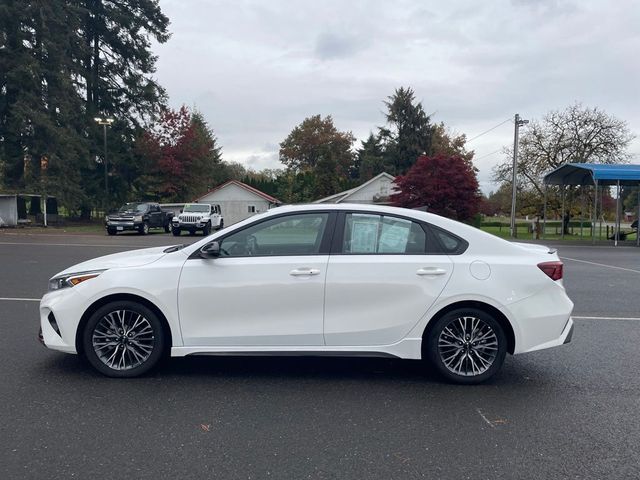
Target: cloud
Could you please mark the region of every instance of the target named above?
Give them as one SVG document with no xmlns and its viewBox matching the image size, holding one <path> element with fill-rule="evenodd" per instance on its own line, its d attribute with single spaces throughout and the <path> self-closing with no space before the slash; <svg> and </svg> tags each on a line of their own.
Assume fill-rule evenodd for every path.
<svg viewBox="0 0 640 480">
<path fill-rule="evenodd" d="M 552 109 L 560 109 L 577 101 L 598 107 L 628 122 L 630 129 L 640 134 L 640 114 L 634 101 L 640 81 L 640 64 L 634 60 L 640 45 L 640 3 L 630 0 L 607 1 L 503 0 L 492 2 L 462 0 L 425 8 L 425 2 L 418 0 L 299 3 L 281 0 L 220 3 L 203 0 L 164 0 L 161 7 L 171 20 L 172 37 L 167 44 L 153 46 L 158 59 L 157 79 L 167 89 L 172 106 L 196 104 L 214 129 L 222 145 L 225 158 L 240 161 L 254 169 L 280 167 L 277 157 L 278 145 L 297 123 L 314 114 L 332 115 L 338 128 L 351 131 L 361 140 L 383 123 L 383 100 L 399 86 L 412 86 L 428 112 L 438 111 L 434 119 L 471 138 L 519 112 L 525 118 L 539 118 Z M 485 190 L 490 189 L 491 167 L 503 157 L 499 154 L 484 156 L 512 142 L 512 125 L 506 124 L 470 144 L 476 152 L 480 180 Z M 640 140 L 636 140 L 631 150 L 640 154 Z"/>
<path fill-rule="evenodd" d="M 318 35 L 315 48 L 315 53 L 320 60 L 328 60 L 338 58 L 345 58 L 354 55 L 357 51 L 363 47 L 362 43 L 356 38 L 345 33 L 327 32 L 323 32 Z"/>
</svg>

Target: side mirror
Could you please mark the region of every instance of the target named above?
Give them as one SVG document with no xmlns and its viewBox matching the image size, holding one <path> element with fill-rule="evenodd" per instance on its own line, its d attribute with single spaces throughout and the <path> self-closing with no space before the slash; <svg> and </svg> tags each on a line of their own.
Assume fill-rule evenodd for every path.
<svg viewBox="0 0 640 480">
<path fill-rule="evenodd" d="M 203 246 L 200 250 L 200 257 L 205 259 L 216 258 L 220 256 L 220 247 L 219 242 L 215 241 Z"/>
</svg>

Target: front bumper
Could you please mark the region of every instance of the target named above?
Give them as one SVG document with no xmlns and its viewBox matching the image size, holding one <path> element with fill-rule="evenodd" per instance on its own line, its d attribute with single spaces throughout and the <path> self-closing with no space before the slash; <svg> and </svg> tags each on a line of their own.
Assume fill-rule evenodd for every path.
<svg viewBox="0 0 640 480">
<path fill-rule="evenodd" d="M 204 229 L 207 223 L 208 222 L 200 223 L 201 222 L 196 223 L 174 222 L 172 222 L 172 227 L 174 228 L 178 228 L 187 230 L 191 230 Z"/>
<path fill-rule="evenodd" d="M 140 228 L 143 224 L 142 223 L 130 222 L 107 221 L 105 227 L 107 229 L 114 229 L 117 231 L 136 230 Z"/>
<path fill-rule="evenodd" d="M 76 288 L 69 288 L 47 293 L 40 302 L 39 314 L 40 312 L 40 330 L 38 336 L 40 340 L 47 348 L 68 353 L 76 353 L 75 342 L 75 336 L 77 327 L 82 313 L 86 307 L 84 303 L 85 299 L 76 292 Z"/>
</svg>

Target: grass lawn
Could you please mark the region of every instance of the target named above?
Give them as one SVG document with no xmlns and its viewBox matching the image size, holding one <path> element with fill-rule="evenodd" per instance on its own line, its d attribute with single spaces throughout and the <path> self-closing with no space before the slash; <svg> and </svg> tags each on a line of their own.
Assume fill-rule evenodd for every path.
<svg viewBox="0 0 640 480">
<path fill-rule="evenodd" d="M 588 242 L 592 241 L 591 232 L 590 228 L 583 228 L 582 235 L 579 227 L 571 229 L 573 233 L 564 236 L 564 241 L 583 241 Z M 481 226 L 482 230 L 503 238 L 510 238 L 509 226 L 506 225 L 502 227 L 492 226 Z M 545 231 L 544 240 L 563 240 L 558 228 L 552 227 L 547 227 Z M 533 234 L 529 231 L 528 226 L 519 226 L 517 229 L 517 238 L 530 240 L 534 238 Z M 608 240 L 606 237 L 606 230 L 604 227 L 600 236 L 599 227 L 596 231 L 596 240 Z M 626 236 L 626 241 L 636 241 L 636 233 L 634 232 Z M 622 231 L 630 231 L 623 228 Z"/>
<path fill-rule="evenodd" d="M 73 225 L 43 227 L 44 226 L 37 226 L 31 227 L 31 226 L 12 228 L 8 228 L 0 230 L 5 232 L 26 233 L 47 233 L 54 234 L 58 233 L 87 234 L 105 234 L 105 229 L 103 224 L 71 224 Z"/>
</svg>

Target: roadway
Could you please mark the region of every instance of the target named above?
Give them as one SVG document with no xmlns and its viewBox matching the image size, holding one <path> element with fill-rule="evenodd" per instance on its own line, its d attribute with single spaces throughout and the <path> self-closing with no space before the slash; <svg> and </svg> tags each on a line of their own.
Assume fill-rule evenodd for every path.
<svg viewBox="0 0 640 480">
<path fill-rule="evenodd" d="M 560 348 L 507 358 L 502 372 L 487 384 L 471 387 L 447 385 L 419 362 L 384 359 L 201 357 L 174 359 L 143 379 L 115 380 L 98 375 L 78 357 L 45 350 L 37 341 L 38 303 L 49 277 L 68 266 L 93 257 L 139 247 L 177 243 L 175 238 L 163 234 L 108 236 L 0 232 L 0 330 L 4 339 L 0 353 L 0 478 L 314 478 L 318 479 L 349 478 L 493 478 L 497 479 L 606 478 L 639 478 L 640 410 L 640 295 L 640 249 L 564 245 L 559 252 L 565 263 L 565 285 L 575 303 L 576 329 L 572 343 Z M 201 237 L 184 237 L 180 241 L 191 242 Z"/>
</svg>

